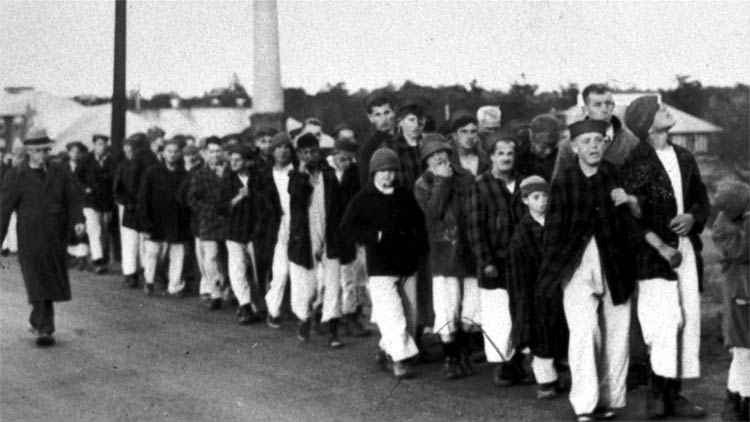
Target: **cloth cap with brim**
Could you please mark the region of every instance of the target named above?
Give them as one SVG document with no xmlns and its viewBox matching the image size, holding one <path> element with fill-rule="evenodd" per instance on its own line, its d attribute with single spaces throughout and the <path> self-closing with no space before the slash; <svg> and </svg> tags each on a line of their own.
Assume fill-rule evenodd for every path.
<svg viewBox="0 0 750 422">
<path fill-rule="evenodd" d="M 370 166 L 369 170 L 370 174 L 380 171 L 386 171 L 390 170 L 394 171 L 398 171 L 400 166 L 399 158 L 393 150 L 386 148 L 381 148 L 375 151 L 375 152 L 370 160 Z"/>
<path fill-rule="evenodd" d="M 485 145 L 488 151 L 492 150 L 497 142 L 504 141 L 508 142 L 512 142 L 517 145 L 518 143 L 518 138 L 515 133 L 509 129 L 501 129 L 492 132 L 489 134 L 485 142 Z"/>
<path fill-rule="evenodd" d="M 502 115 L 501 110 L 499 106 L 481 106 L 477 111 L 477 123 L 480 128 L 487 129 L 493 129 L 501 127 L 501 119 Z"/>
<path fill-rule="evenodd" d="M 522 180 L 520 187 L 523 198 L 527 196 L 534 192 L 548 192 L 549 186 L 545 179 L 537 175 L 532 175 Z"/>
<path fill-rule="evenodd" d="M 99 140 L 102 140 L 106 142 L 109 141 L 109 137 L 107 135 L 101 134 L 95 134 L 93 135 L 92 136 L 92 143 L 94 143 Z"/>
<path fill-rule="evenodd" d="M 714 206 L 718 211 L 722 211 L 729 220 L 734 220 L 741 216 L 743 213 L 747 212 L 750 205 L 750 185 L 734 180 L 725 180 L 718 184 L 716 194 L 714 198 Z"/>
<path fill-rule="evenodd" d="M 80 151 L 82 152 L 86 152 L 89 150 L 88 149 L 82 142 L 78 141 L 71 141 L 73 142 L 69 142 L 66 146 L 66 150 L 70 151 L 71 149 L 76 148 Z"/>
<path fill-rule="evenodd" d="M 292 142 L 290 136 L 285 132 L 280 132 L 272 137 L 269 150 L 272 152 L 277 148 L 283 146 L 287 146 L 292 147 Z"/>
<path fill-rule="evenodd" d="M 602 136 L 606 135 L 608 125 L 605 121 L 590 119 L 586 119 L 572 124 L 569 126 L 570 136 L 573 141 L 576 137 L 583 134 L 592 132 L 601 134 Z"/>
<path fill-rule="evenodd" d="M 321 141 L 316 136 L 311 133 L 305 133 L 298 138 L 296 142 L 297 148 L 298 149 L 319 147 Z"/>
<path fill-rule="evenodd" d="M 648 136 L 650 130 L 654 120 L 655 115 L 659 108 L 658 97 L 654 95 L 646 95 L 638 98 L 629 104 L 625 112 L 624 119 L 626 127 L 641 140 L 645 140 Z"/>
<path fill-rule="evenodd" d="M 42 129 L 31 129 L 27 134 L 24 141 L 23 140 L 23 145 L 30 148 L 47 148 L 51 146 L 54 142 L 47 134 L 46 130 Z"/>
<path fill-rule="evenodd" d="M 424 117 L 424 110 L 420 106 L 411 104 L 413 105 L 408 105 L 404 107 L 399 108 L 396 114 L 396 120 L 401 120 L 409 115 L 413 115 L 419 118 Z"/>
<path fill-rule="evenodd" d="M 462 111 L 458 111 L 455 115 L 451 120 L 451 131 L 455 132 L 459 129 L 472 123 L 477 125 L 477 120 L 473 114 L 467 111 L 463 110 Z"/>
<path fill-rule="evenodd" d="M 447 151 L 449 154 L 452 153 L 452 146 L 442 135 L 433 133 L 427 135 L 422 139 L 420 149 L 420 160 L 423 162 L 429 157 L 435 153 L 441 151 Z"/>
<path fill-rule="evenodd" d="M 530 130 L 534 133 L 549 133 L 558 131 L 558 120 L 554 115 L 550 114 L 541 114 L 534 117 L 530 123 Z"/>
<path fill-rule="evenodd" d="M 253 130 L 253 132 L 252 136 L 258 138 L 256 137 L 267 136 L 273 136 L 278 133 L 277 129 L 269 125 L 262 125 Z"/>
<path fill-rule="evenodd" d="M 338 151 L 343 151 L 355 153 L 358 151 L 358 146 L 353 140 L 345 138 L 335 140 L 334 149 Z"/>
</svg>

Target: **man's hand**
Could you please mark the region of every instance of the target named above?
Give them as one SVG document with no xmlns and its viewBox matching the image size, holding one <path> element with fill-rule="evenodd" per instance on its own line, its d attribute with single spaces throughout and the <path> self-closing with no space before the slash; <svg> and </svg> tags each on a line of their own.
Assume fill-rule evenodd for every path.
<svg viewBox="0 0 750 422">
<path fill-rule="evenodd" d="M 74 226 L 74 231 L 76 236 L 78 237 L 82 237 L 85 233 L 85 226 L 83 223 L 79 223 Z"/>
<path fill-rule="evenodd" d="M 672 231 L 681 236 L 687 236 L 693 226 L 695 222 L 695 218 L 690 214 L 684 213 L 686 214 L 679 214 L 671 221 L 669 226 Z"/>
<path fill-rule="evenodd" d="M 636 198 L 632 195 L 628 195 L 623 188 L 617 188 L 611 191 L 611 197 L 614 202 L 615 206 L 618 206 L 624 204 L 629 204 L 632 202 L 637 202 Z"/>
<path fill-rule="evenodd" d="M 495 266 L 493 265 L 488 265 L 484 267 L 483 272 L 485 276 L 494 278 L 498 276 L 498 272 Z"/>
</svg>

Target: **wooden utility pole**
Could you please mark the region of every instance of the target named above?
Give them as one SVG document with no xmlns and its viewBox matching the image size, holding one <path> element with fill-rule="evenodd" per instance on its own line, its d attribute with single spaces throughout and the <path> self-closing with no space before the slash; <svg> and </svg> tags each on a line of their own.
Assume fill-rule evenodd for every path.
<svg viewBox="0 0 750 422">
<path fill-rule="evenodd" d="M 111 128 L 111 132 L 110 136 L 112 149 L 118 155 L 121 153 L 126 131 L 126 112 L 127 108 L 126 87 L 126 0 L 115 0 L 114 60 L 113 81 Z"/>
</svg>

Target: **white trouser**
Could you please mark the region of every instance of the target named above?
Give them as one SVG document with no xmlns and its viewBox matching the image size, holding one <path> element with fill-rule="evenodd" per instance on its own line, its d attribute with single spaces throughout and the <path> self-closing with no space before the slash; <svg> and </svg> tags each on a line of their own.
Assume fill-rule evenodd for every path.
<svg viewBox="0 0 750 422">
<path fill-rule="evenodd" d="M 203 250 L 200 244 L 200 239 L 196 237 L 194 239 L 194 245 L 196 261 L 199 270 L 200 276 L 199 290 L 199 294 L 204 295 L 210 295 L 212 288 L 209 284 L 205 274 L 203 259 Z"/>
<path fill-rule="evenodd" d="M 269 315 L 272 317 L 279 317 L 282 303 L 289 274 L 288 244 L 289 236 L 289 223 L 288 218 L 282 217 L 277 236 L 277 241 L 274 250 L 272 262 L 272 276 L 271 281 L 265 296 L 265 300 Z"/>
<path fill-rule="evenodd" d="M 697 378 L 700 374 L 699 350 L 700 344 L 700 299 L 696 258 L 690 239 L 680 236 L 678 248 L 683 258 L 682 263 L 674 270 L 677 274 L 677 281 L 658 279 L 640 280 L 638 288 L 638 304 L 637 311 L 643 334 L 644 341 L 650 351 L 651 367 L 655 374 L 666 378 L 679 379 Z"/>
<path fill-rule="evenodd" d="M 597 406 L 608 408 L 620 408 L 626 405 L 626 380 L 629 362 L 629 345 L 630 301 L 620 305 L 614 306 L 601 266 L 596 239 L 592 237 L 584 252 L 581 262 L 569 281 L 563 288 L 563 305 L 570 332 L 568 355 L 572 384 L 569 399 L 576 414 L 592 413 Z"/>
<path fill-rule="evenodd" d="M 372 319 L 378 326 L 381 336 L 379 347 L 389 355 L 393 361 L 402 361 L 418 354 L 418 349 L 414 340 L 417 322 L 416 283 L 416 273 L 407 277 L 385 276 L 370 276 L 368 280 L 368 289 L 372 302 Z"/>
<path fill-rule="evenodd" d="M 18 251 L 17 244 L 17 233 L 16 229 L 17 221 L 16 213 L 14 211 L 11 216 L 5 239 L 2 244 L 2 249 L 5 250 L 6 249 L 14 253 Z"/>
<path fill-rule="evenodd" d="M 745 348 L 735 347 L 730 349 L 733 356 L 728 373 L 727 389 L 734 393 L 738 393 L 744 398 L 750 397 L 750 348 Z"/>
<path fill-rule="evenodd" d="M 228 255 L 228 273 L 231 286 L 240 306 L 252 303 L 252 293 L 257 294 L 259 292 L 258 277 L 254 257 L 254 250 L 252 242 L 245 244 L 227 240 L 226 244 Z M 254 312 L 259 310 L 254 305 Z"/>
<path fill-rule="evenodd" d="M 293 312 L 298 319 L 303 320 L 310 318 L 312 309 L 312 304 L 315 299 L 317 283 L 317 268 L 307 269 L 290 261 L 289 266 L 290 289 L 291 297 L 291 307 Z"/>
<path fill-rule="evenodd" d="M 487 361 L 493 363 L 510 361 L 514 354 L 514 347 L 511 336 L 512 328 L 512 321 L 510 311 L 509 297 L 506 289 L 486 289 L 480 288 L 481 314 L 482 327 L 484 332 L 484 348 Z"/>
<path fill-rule="evenodd" d="M 196 255 L 200 264 L 199 265 L 202 269 L 203 276 L 200 288 L 202 294 L 210 294 L 211 299 L 220 299 L 222 296 L 221 291 L 224 280 L 219 261 L 219 245 L 218 241 L 197 239 L 196 244 Z M 205 278 L 205 284 L 203 281 Z"/>
<path fill-rule="evenodd" d="M 481 296 L 477 277 L 467 277 L 463 279 L 463 288 L 461 308 L 461 321 L 464 331 L 469 332 L 479 332 L 482 323 L 481 316 Z"/>
<path fill-rule="evenodd" d="M 119 209 L 120 221 L 121 258 L 122 272 L 125 276 L 135 275 L 138 269 L 140 250 L 140 235 L 137 231 L 122 225 L 122 221 L 124 213 L 124 208 L 122 205 L 118 205 Z"/>
<path fill-rule="evenodd" d="M 449 277 L 436 275 L 432 277 L 432 294 L 434 314 L 435 315 L 433 329 L 433 333 L 440 335 L 442 343 L 449 343 L 455 339 L 455 334 L 458 329 L 458 323 L 460 318 L 461 304 L 461 286 L 458 277 Z"/>
<path fill-rule="evenodd" d="M 83 209 L 85 220 L 86 231 L 88 235 L 91 255 L 91 260 L 96 261 L 104 257 L 104 250 L 107 245 L 109 240 L 108 229 L 112 216 L 112 212 L 104 212 L 96 210 L 92 208 L 87 207 Z"/>
<path fill-rule="evenodd" d="M 356 289 L 351 264 L 341 265 L 338 259 L 329 259 L 324 256 L 321 265 L 324 284 L 322 295 L 322 323 L 335 318 L 341 318 L 343 314 L 347 314 L 356 312 L 357 303 L 356 298 Z"/>
<path fill-rule="evenodd" d="M 167 292 L 171 294 L 177 293 L 184 289 L 185 284 L 182 278 L 182 274 L 185 252 L 184 244 L 180 243 L 157 242 L 149 240 L 145 240 L 144 276 L 146 284 L 154 284 L 156 271 L 158 264 L 168 257 L 168 281 Z"/>
</svg>

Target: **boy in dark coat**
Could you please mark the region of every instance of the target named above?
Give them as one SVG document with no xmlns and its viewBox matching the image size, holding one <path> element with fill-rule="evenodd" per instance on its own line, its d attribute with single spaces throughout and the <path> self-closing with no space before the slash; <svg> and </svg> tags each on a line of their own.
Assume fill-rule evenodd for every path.
<svg viewBox="0 0 750 422">
<path fill-rule="evenodd" d="M 491 134 L 488 139 L 489 152 L 492 163 L 492 168 L 477 178 L 472 189 L 469 214 L 469 234 L 472 247 L 477 260 L 479 280 L 481 319 L 484 335 L 484 349 L 488 361 L 494 364 L 494 381 L 496 385 L 508 386 L 521 382 L 524 374 L 520 362 L 523 358 L 521 354 L 515 354 L 515 346 L 511 340 L 512 324 L 509 305 L 507 270 L 508 247 L 515 227 L 526 211 L 522 201 L 519 187 L 520 179 L 514 168 L 515 151 L 518 140 L 513 133 L 506 131 L 499 131 Z"/>
<path fill-rule="evenodd" d="M 409 359 L 417 355 L 418 351 L 414 338 L 416 327 L 416 282 L 417 258 L 428 251 L 424 217 L 412 194 L 405 187 L 393 187 L 400 161 L 394 151 L 382 147 L 373 154 L 368 166 L 373 176 L 372 182 L 354 197 L 343 216 L 340 228 L 342 236 L 352 242 L 365 244 L 367 258 L 368 288 L 373 304 L 372 319 L 378 325 L 381 335 L 379 346 L 378 362 L 384 364 L 389 357 L 393 362 L 393 373 L 398 378 L 407 378 L 413 375 Z"/>
<path fill-rule="evenodd" d="M 699 350 L 700 342 L 700 288 L 703 269 L 700 236 L 709 214 L 710 204 L 696 161 L 689 151 L 668 141 L 668 133 L 675 123 L 666 106 L 658 103 L 657 96 L 644 96 L 632 101 L 625 113 L 625 124 L 641 141 L 630 153 L 623 167 L 626 189 L 637 197 L 641 210 L 640 224 L 659 238 L 669 249 L 676 249 L 681 257 L 681 262 L 671 263 L 661 256 L 658 249 L 644 246 L 636 249 L 636 274 L 638 282 L 638 315 L 645 343 L 649 347 L 652 376 L 646 411 L 649 419 L 672 415 L 695 418 L 705 416 L 705 411 L 680 395 L 681 380 L 698 378 L 700 374 Z"/>
<path fill-rule="evenodd" d="M 427 163 L 427 170 L 417 181 L 414 188 L 416 200 L 425 215 L 426 225 L 430 246 L 430 267 L 432 275 L 432 294 L 435 317 L 433 332 L 440 335 L 446 360 L 443 376 L 448 380 L 475 373 L 468 354 L 467 336 L 463 329 L 464 325 L 470 326 L 476 318 L 474 314 L 478 311 L 478 300 L 470 300 L 479 296 L 473 255 L 466 235 L 468 223 L 467 210 L 473 178 L 468 171 L 454 165 L 449 161 L 452 150 L 450 143 L 439 134 L 429 134 L 422 140 L 421 151 L 422 160 Z"/>
<path fill-rule="evenodd" d="M 115 170 L 113 185 L 113 194 L 118 206 L 118 213 L 120 220 L 121 264 L 124 278 L 123 285 L 129 288 L 137 288 L 139 284 L 137 272 L 138 271 L 141 245 L 141 240 L 138 232 L 137 211 L 137 192 L 133 191 L 131 183 L 133 170 L 133 154 L 145 143 L 145 135 L 135 134 L 128 138 L 123 145 L 124 157 Z"/>
<path fill-rule="evenodd" d="M 615 417 L 615 409 L 624 407 L 626 399 L 626 379 L 628 364 L 628 335 L 630 319 L 630 297 L 634 287 L 634 262 L 631 254 L 632 246 L 643 234 L 631 215 L 637 205 L 636 198 L 622 190 L 617 172 L 611 164 L 601 160 L 607 123 L 594 120 L 585 120 L 573 124 L 569 127 L 577 162 L 564 169 L 558 177 L 552 181 L 544 235 L 544 256 L 539 274 L 539 294 L 558 301 L 561 294 L 570 336 L 568 354 L 572 382 L 570 401 L 579 421 L 592 421 L 596 419 Z"/>
<path fill-rule="evenodd" d="M 106 270 L 106 264 L 108 260 L 107 253 L 109 249 L 109 228 L 114 208 L 113 188 L 114 166 L 113 160 L 106 151 L 109 139 L 106 135 L 94 135 L 92 139 L 93 151 L 84 164 L 84 180 L 85 188 L 84 215 L 86 219 L 86 230 L 88 234 L 91 258 L 97 274 L 103 274 Z"/>
<path fill-rule="evenodd" d="M 69 173 L 62 167 L 49 163 L 47 159 L 52 142 L 43 130 L 37 131 L 31 130 L 24 143 L 29 152 L 29 159 L 18 168 L 7 173 L 3 181 L 0 211 L 0 243 L 4 240 L 11 215 L 15 211 L 17 215 L 18 257 L 28 297 L 32 310 L 29 321 L 33 332 L 37 334 L 36 345 L 49 347 L 55 343 L 53 335 L 55 330 L 53 302 L 71 300 L 71 293 L 67 270 L 65 249 L 69 232 L 73 230 L 78 237 L 84 233 L 84 218 L 82 212 L 82 199 Z"/>
<path fill-rule="evenodd" d="M 722 254 L 722 270 L 724 282 L 724 335 L 725 343 L 733 356 L 729 369 L 727 384 L 727 396 L 721 418 L 728 421 L 747 421 L 750 402 L 750 186 L 742 182 L 730 180 L 722 182 L 719 186 L 714 201 L 714 206 L 719 212 L 713 226 L 713 239 Z"/>
<path fill-rule="evenodd" d="M 520 185 L 523 201 L 528 207 L 529 211 L 521 220 L 517 226 L 509 247 L 509 281 L 508 286 L 513 330 L 512 334 L 513 342 L 520 348 L 529 348 L 533 356 L 531 367 L 538 385 L 537 398 L 548 399 L 557 397 L 561 391 L 554 363 L 555 359 L 564 358 L 568 339 L 564 313 L 561 301 L 551 300 L 535 295 L 539 268 L 542 263 L 543 232 L 548 199 L 549 185 L 542 177 L 534 175 L 524 179 Z"/>
<path fill-rule="evenodd" d="M 167 293 L 173 295 L 185 295 L 185 286 L 182 275 L 185 251 L 185 244 L 189 238 L 189 213 L 187 207 L 178 201 L 177 193 L 187 174 L 183 166 L 179 164 L 180 150 L 176 141 L 166 141 L 163 152 L 164 163 L 151 167 L 143 178 L 138 196 L 138 211 L 141 229 L 144 234 L 144 276 L 145 280 L 144 291 L 148 296 L 154 292 L 154 282 L 158 263 L 168 256 L 169 265 Z"/>
<path fill-rule="evenodd" d="M 61 157 L 65 160 L 75 186 L 82 200 L 85 198 L 86 193 L 91 190 L 87 187 L 86 172 L 86 164 L 88 153 L 88 149 L 81 141 L 72 141 L 66 145 L 66 154 Z M 87 257 L 89 253 L 88 236 L 86 232 L 80 237 L 70 231 L 69 235 L 67 251 L 71 258 L 71 267 L 76 266 L 80 271 L 88 268 Z"/>
</svg>

